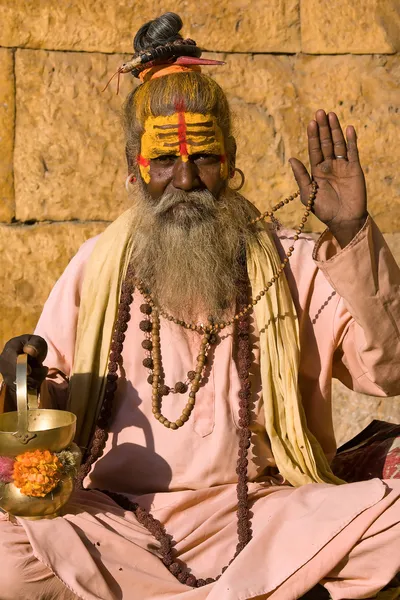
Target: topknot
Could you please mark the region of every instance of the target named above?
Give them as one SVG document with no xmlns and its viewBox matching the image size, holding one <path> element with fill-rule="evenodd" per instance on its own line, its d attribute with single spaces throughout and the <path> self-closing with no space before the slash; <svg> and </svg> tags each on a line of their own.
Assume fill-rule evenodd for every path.
<svg viewBox="0 0 400 600">
<path fill-rule="evenodd" d="M 138 53 L 174 42 L 174 41 L 183 39 L 179 32 L 183 25 L 182 19 L 176 13 L 168 12 L 159 17 L 144 24 L 138 31 L 134 38 L 133 44 L 135 53 Z"/>
</svg>

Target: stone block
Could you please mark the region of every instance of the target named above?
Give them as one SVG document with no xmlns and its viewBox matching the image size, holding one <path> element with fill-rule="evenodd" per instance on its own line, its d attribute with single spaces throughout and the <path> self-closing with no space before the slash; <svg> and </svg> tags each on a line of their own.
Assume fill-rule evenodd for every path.
<svg viewBox="0 0 400 600">
<path fill-rule="evenodd" d="M 400 50 L 400 16 L 398 0 L 356 0 L 349 2 L 349 0 L 335 0 L 334 4 L 328 0 L 301 0 L 301 27 L 302 53 L 323 54 L 351 53 L 355 54 L 394 53 Z"/>
<path fill-rule="evenodd" d="M 337 381 L 334 381 L 333 390 L 333 408 L 334 426 L 337 442 L 339 446 L 351 439 L 365 428 L 369 423 L 375 419 L 400 424 L 400 396 L 387 398 L 379 398 L 349 391 L 344 385 Z"/>
<path fill-rule="evenodd" d="M 78 0 L 55 3 L 50 0 L 15 0 L 11 3 L 3 0 L 0 4 L 0 45 L 48 49 L 114 53 L 132 53 L 132 40 L 139 27 L 148 21 L 171 9 L 171 5 L 161 0 L 152 0 L 131 5 L 122 0 L 89 0 L 85 2 Z M 196 2 L 180 3 L 178 11 L 184 23 L 183 34 L 196 40 L 199 46 L 216 51 L 255 52 L 296 52 L 300 50 L 300 23 L 299 0 L 271 0 L 267 3 L 262 0 L 224 0 L 216 6 L 211 0 L 203 0 L 200 10 Z"/>
<path fill-rule="evenodd" d="M 74 254 L 85 240 L 101 232 L 106 227 L 104 223 L 76 223 L 72 224 L 43 224 L 30 226 L 10 225 L 0 225 L 0 254 L 2 261 L 0 308 L 0 349 L 12 337 L 33 331 L 45 301 L 54 284 Z"/>
<path fill-rule="evenodd" d="M 16 54 L 17 112 L 15 159 L 16 217 L 22 221 L 34 219 L 43 220 L 112 220 L 128 206 L 125 182 L 127 174 L 122 127 L 119 116 L 123 100 L 132 86 L 132 77 L 121 78 L 121 94 L 116 96 L 116 84 L 101 92 L 106 82 L 124 60 L 124 56 L 111 56 L 98 54 L 49 52 L 26 50 L 18 50 Z"/>
<path fill-rule="evenodd" d="M 393 255 L 396 260 L 398 265 L 400 265 L 400 232 L 396 233 L 390 234 L 385 234 L 385 239 Z"/>
<path fill-rule="evenodd" d="M 224 88 L 231 102 L 238 145 L 238 165 L 246 174 L 246 184 L 242 191 L 264 211 L 297 188 L 288 160 L 293 155 L 308 164 L 306 128 L 318 108 L 336 111 L 343 124 L 354 124 L 358 132 L 361 160 L 366 174 L 371 212 L 384 232 L 400 230 L 400 185 L 398 177 L 400 158 L 397 153 L 400 70 L 399 56 L 298 56 L 209 54 L 227 60 L 226 66 L 207 69 Z M 132 84 L 129 76 L 122 79 L 121 96 L 115 96 L 115 87 L 100 95 L 100 89 L 122 61 L 123 56 L 21 50 L 17 52 L 18 109 L 15 160 L 17 219 L 113 219 L 128 205 L 124 188 L 125 170 L 123 137 L 118 115 L 124 97 Z M 287 227 L 299 223 L 303 209 L 298 201 L 284 209 L 281 219 Z M 321 231 L 324 227 L 314 218 L 307 224 L 310 230 Z"/>
<path fill-rule="evenodd" d="M 15 119 L 15 89 L 13 67 L 14 60 L 12 51 L 1 48 L 0 51 L 0 221 L 5 222 L 10 222 L 14 215 L 14 192 L 13 169 L 14 131 Z"/>
<path fill-rule="evenodd" d="M 321 108 L 335 111 L 344 126 L 351 124 L 355 126 L 358 135 L 360 158 L 366 177 L 369 203 L 369 210 L 383 232 L 395 232 L 400 230 L 400 158 L 398 151 L 400 102 L 399 97 L 400 75 L 400 56 L 339 56 L 323 57 L 301 56 L 296 62 L 297 99 L 303 113 L 307 112 L 310 117 L 314 109 Z"/>
<path fill-rule="evenodd" d="M 235 128 L 238 145 L 237 166 L 243 169 L 247 178 L 243 192 L 264 211 L 297 187 L 287 160 L 294 155 L 308 165 L 306 127 L 318 108 L 336 111 L 343 126 L 353 123 L 358 134 L 361 163 L 366 174 L 370 211 L 383 231 L 391 233 L 400 229 L 400 181 L 398 175 L 400 168 L 400 158 L 397 151 L 399 133 L 398 116 L 399 112 L 400 56 L 269 56 L 230 55 L 226 67 L 212 68 L 213 77 L 227 90 L 235 116 Z M 298 203 L 283 209 L 282 222 L 292 227 L 301 216 L 301 208 Z M 321 231 L 324 227 L 314 218 L 310 223 L 311 230 Z"/>
</svg>

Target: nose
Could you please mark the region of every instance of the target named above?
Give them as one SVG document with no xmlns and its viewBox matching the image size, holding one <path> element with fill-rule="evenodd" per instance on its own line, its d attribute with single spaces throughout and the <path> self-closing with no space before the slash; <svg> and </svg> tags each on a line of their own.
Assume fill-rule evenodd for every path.
<svg viewBox="0 0 400 600">
<path fill-rule="evenodd" d="M 198 188 L 201 184 L 197 167 L 194 163 L 189 160 L 185 161 L 181 158 L 180 158 L 175 162 L 173 174 L 173 178 L 172 182 L 175 188 L 180 189 L 185 191 L 189 191 Z"/>
</svg>

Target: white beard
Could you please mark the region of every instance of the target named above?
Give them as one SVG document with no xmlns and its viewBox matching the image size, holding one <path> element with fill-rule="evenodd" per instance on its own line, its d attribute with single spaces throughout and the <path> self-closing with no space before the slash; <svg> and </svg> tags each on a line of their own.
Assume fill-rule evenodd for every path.
<svg viewBox="0 0 400 600">
<path fill-rule="evenodd" d="M 251 217 L 246 199 L 230 190 L 223 192 L 217 200 L 207 189 L 188 192 L 178 191 L 173 194 L 164 194 L 158 201 L 154 201 L 144 188 L 134 199 L 134 221 L 132 261 L 136 277 L 144 282 L 151 292 L 157 304 L 177 318 L 194 321 L 210 318 L 219 319 L 234 311 L 238 282 L 244 276 L 240 260 L 240 254 L 247 237 L 252 234 L 247 225 Z"/>
</svg>

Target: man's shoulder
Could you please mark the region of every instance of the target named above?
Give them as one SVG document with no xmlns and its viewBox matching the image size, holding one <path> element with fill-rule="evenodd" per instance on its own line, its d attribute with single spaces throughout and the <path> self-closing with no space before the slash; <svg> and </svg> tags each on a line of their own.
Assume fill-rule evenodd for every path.
<svg viewBox="0 0 400 600">
<path fill-rule="evenodd" d="M 86 240 L 79 248 L 77 252 L 74 257 L 88 258 L 91 254 L 92 253 L 97 242 L 101 234 L 99 234 Z"/>
<path fill-rule="evenodd" d="M 75 279 L 80 280 L 83 278 L 84 270 L 99 238 L 99 234 L 91 238 L 90 238 L 83 243 L 69 261 L 66 267 L 60 276 L 59 281 L 70 281 Z"/>
<path fill-rule="evenodd" d="M 73 268 L 79 268 L 79 266 L 83 266 L 86 264 L 92 253 L 101 234 L 100 234 L 88 239 L 80 246 L 76 252 L 72 257 L 67 267 L 67 270 Z"/>
</svg>

